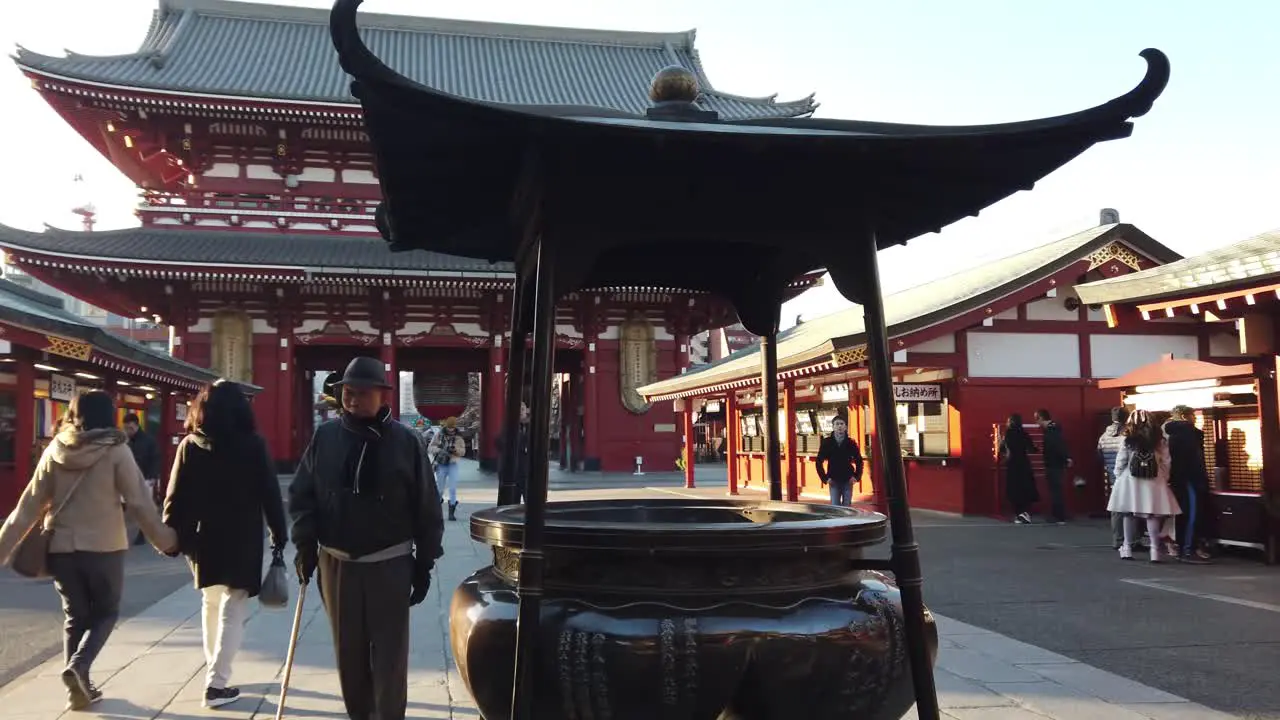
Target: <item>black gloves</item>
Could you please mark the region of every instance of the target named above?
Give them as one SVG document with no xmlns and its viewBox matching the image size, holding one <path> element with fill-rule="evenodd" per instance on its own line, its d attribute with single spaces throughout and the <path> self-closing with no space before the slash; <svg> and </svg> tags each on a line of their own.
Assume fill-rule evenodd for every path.
<svg viewBox="0 0 1280 720">
<path fill-rule="evenodd" d="M 318 546 L 314 544 L 297 547 L 295 559 L 295 571 L 300 583 L 305 584 L 309 583 L 316 569 L 318 562 Z"/>
<path fill-rule="evenodd" d="M 410 605 L 415 606 L 423 602 L 427 596 L 430 588 L 432 565 L 418 562 L 415 562 L 410 599 Z"/>
</svg>

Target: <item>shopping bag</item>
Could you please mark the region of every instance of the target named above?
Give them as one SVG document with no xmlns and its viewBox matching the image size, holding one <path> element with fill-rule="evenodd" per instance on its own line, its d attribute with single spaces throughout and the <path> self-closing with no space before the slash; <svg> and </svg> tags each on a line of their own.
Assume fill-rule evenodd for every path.
<svg viewBox="0 0 1280 720">
<path fill-rule="evenodd" d="M 262 582 L 258 597 L 259 601 L 264 607 L 273 608 L 281 608 L 287 606 L 289 601 L 289 594 L 286 576 L 286 568 L 282 552 L 273 552 L 272 561 Z"/>
</svg>

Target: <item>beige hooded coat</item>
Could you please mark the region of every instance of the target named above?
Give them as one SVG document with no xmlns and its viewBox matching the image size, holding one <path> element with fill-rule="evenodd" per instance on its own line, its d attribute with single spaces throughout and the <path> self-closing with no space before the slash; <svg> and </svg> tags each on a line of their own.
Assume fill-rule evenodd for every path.
<svg viewBox="0 0 1280 720">
<path fill-rule="evenodd" d="M 53 511 L 75 489 L 66 504 L 52 521 L 53 536 L 50 542 L 50 553 L 123 551 L 129 548 L 125 518 L 126 510 L 152 544 L 163 552 L 177 545 L 175 532 L 163 524 L 122 432 L 112 429 L 83 431 L 65 427 L 53 440 L 43 454 L 29 484 L 0 530 L 0 561 L 7 565 L 18 543 L 43 518 L 46 525 L 50 522 L 46 514 Z"/>
</svg>

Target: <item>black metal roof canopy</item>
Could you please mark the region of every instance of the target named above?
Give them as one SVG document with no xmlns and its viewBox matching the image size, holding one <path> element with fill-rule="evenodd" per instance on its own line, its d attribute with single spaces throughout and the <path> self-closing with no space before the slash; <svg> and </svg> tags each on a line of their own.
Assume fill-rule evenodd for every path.
<svg viewBox="0 0 1280 720">
<path fill-rule="evenodd" d="M 529 456 L 544 457 L 548 446 L 555 298 L 579 288 L 654 283 L 720 294 L 734 304 L 743 325 L 772 346 L 785 284 L 805 272 L 825 267 L 844 296 L 863 305 L 873 393 L 890 397 L 892 383 L 876 252 L 961 219 L 1035 182 L 1098 142 L 1128 136 L 1131 118 L 1147 113 L 1169 80 L 1169 61 L 1158 50 L 1145 50 L 1149 73 L 1132 92 L 1089 111 L 1025 123 L 968 127 L 935 127 L 803 118 L 729 121 L 699 107 L 696 75 L 687 68 L 666 68 L 653 80 L 654 107 L 642 115 L 593 107 L 510 105 L 472 101 L 417 84 L 395 73 L 372 54 L 361 40 L 355 12 L 363 0 L 337 0 L 331 19 L 332 38 L 363 107 L 384 196 L 378 227 L 394 250 L 422 249 L 517 264 L 504 433 L 513 438 L 523 385 L 526 334 L 534 335 Z M 893 541 L 891 567 L 900 586 L 907 643 L 919 716 L 933 720 L 939 714 L 925 627 L 921 574 L 901 462 L 884 462 Z M 532 718 L 537 639 L 543 586 L 546 465 L 530 463 L 519 578 L 513 718 Z M 776 353 L 766 351 L 762 379 L 770 412 L 769 437 L 776 438 Z M 900 458 L 897 434 L 881 434 L 881 457 Z M 877 423 L 893 425 L 893 405 L 876 403 Z M 771 482 L 780 475 L 775 443 L 769 445 Z M 500 504 L 519 500 L 500 491 Z M 503 465 L 514 466 L 514 449 Z"/>
<path fill-rule="evenodd" d="M 562 287 L 661 283 L 722 294 L 745 311 L 763 290 L 774 296 L 783 280 L 827 266 L 845 294 L 860 295 L 839 273 L 840 259 L 858 235 L 873 231 L 880 249 L 940 229 L 1034 183 L 1096 143 L 1130 135 L 1130 118 L 1145 114 L 1168 82 L 1169 63 L 1161 51 L 1144 50 L 1149 72 L 1135 90 L 1093 109 L 1049 119 L 999 125 L 944 127 L 802 118 L 727 121 L 678 100 L 641 115 L 594 107 L 506 105 L 469 100 L 426 87 L 395 73 L 365 47 L 356 25 L 357 0 L 338 0 L 331 27 L 343 67 L 355 78 L 352 89 L 363 105 L 386 203 L 380 228 L 395 250 L 422 249 L 499 261 L 515 259 L 533 206 L 538 208 L 538 231 L 571 250 L 578 267 L 561 273 Z M 761 319 L 748 312 L 743 325 L 760 335 Z"/>
</svg>

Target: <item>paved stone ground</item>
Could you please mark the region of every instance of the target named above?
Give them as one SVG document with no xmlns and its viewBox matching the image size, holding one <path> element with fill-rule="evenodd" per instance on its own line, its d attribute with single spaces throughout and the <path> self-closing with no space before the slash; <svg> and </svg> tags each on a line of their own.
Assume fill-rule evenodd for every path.
<svg viewBox="0 0 1280 720">
<path fill-rule="evenodd" d="M 942 703 L 948 718 L 998 720 L 1075 720 L 1213 720 L 1231 717 L 1046 649 L 952 618 L 951 610 L 966 607 L 934 588 L 945 587 L 945 574 L 930 569 L 930 602 L 938 611 L 942 639 L 936 676 Z M 293 610 L 255 610 L 234 679 L 246 694 L 238 703 L 213 712 L 200 707 L 203 679 L 198 594 L 186 586 L 120 625 L 94 671 L 108 698 L 83 717 L 189 720 L 202 717 L 272 718 Z M 447 527 L 446 548 L 430 598 L 413 613 L 413 648 L 410 696 L 410 717 L 448 720 L 479 717 L 453 666 L 448 646 L 446 619 L 451 589 L 466 575 L 488 561 L 488 552 L 467 537 L 465 514 L 492 503 L 495 482 L 476 473 L 465 473 L 462 520 Z M 290 718 L 344 718 L 333 665 L 328 626 L 314 592 L 307 598 L 305 622 L 287 705 Z M 61 718 L 63 699 L 56 660 L 43 664 L 0 690 L 0 705 L 11 720 Z M 1008 546 L 1011 529 L 971 519 L 950 519 L 940 516 L 921 522 L 922 541 L 931 533 L 1005 533 L 997 538 Z M 557 492 L 557 498 L 650 495 L 664 490 L 646 490 L 637 482 L 614 478 L 601 489 Z M 997 591 L 1009 572 L 993 568 L 998 560 L 974 562 L 971 574 Z M 1000 598 L 985 598 L 987 627 L 1000 626 Z M 1059 592 L 1074 582 L 1077 593 L 1094 581 L 1068 574 L 1058 577 Z M 556 485 L 597 484 L 587 478 L 560 477 Z M 1040 555 L 1043 566 L 1059 555 Z M 1056 631 L 1061 623 L 1049 620 L 1045 624 Z M 666 477 L 648 477 L 649 484 Z"/>
</svg>

